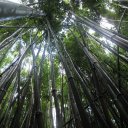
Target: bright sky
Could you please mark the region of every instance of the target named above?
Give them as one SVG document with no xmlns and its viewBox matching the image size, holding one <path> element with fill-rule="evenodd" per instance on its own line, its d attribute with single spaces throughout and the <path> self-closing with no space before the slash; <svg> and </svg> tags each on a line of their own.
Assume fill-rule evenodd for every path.
<svg viewBox="0 0 128 128">
<path fill-rule="evenodd" d="M 17 3 L 21 3 L 21 0 L 7 0 L 10 1 Z"/>
</svg>

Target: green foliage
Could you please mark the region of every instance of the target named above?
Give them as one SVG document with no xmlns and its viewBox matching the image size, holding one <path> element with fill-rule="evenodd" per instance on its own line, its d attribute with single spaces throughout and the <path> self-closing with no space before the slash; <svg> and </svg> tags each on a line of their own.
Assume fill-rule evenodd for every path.
<svg viewBox="0 0 128 128">
<path fill-rule="evenodd" d="M 50 38 L 48 32 L 49 29 L 47 24 L 47 20 L 48 20 L 52 29 L 57 37 L 62 40 L 62 44 L 58 40 L 60 51 L 66 59 L 68 58 L 64 50 L 62 45 L 63 44 L 72 60 L 74 65 L 80 69 L 83 77 L 87 80 L 87 87 L 94 101 L 98 96 L 96 88 L 93 82 L 93 75 L 91 67 L 90 69 L 90 64 L 81 47 L 80 46 L 80 40 L 89 51 L 98 61 L 101 66 L 112 79 L 117 86 L 117 84 L 119 79 L 118 76 L 120 72 L 121 85 L 123 89 L 124 87 L 126 92 L 128 91 L 128 65 L 120 59 L 120 71 L 118 71 L 117 58 L 113 53 L 107 51 L 103 46 L 99 44 L 94 40 L 90 38 L 86 35 L 86 32 L 81 34 L 80 32 L 85 31 L 89 32 L 90 28 L 86 29 L 82 26 L 78 25 L 74 20 L 70 22 L 68 13 L 70 10 L 76 13 L 78 16 L 87 17 L 91 19 L 99 24 L 102 22 L 102 17 L 108 18 L 108 21 L 113 21 L 114 27 L 118 26 L 120 22 L 120 18 L 124 10 L 118 4 L 120 3 L 110 3 L 106 1 L 98 0 L 88 0 L 84 1 L 76 0 L 42 0 L 44 1 L 38 5 L 40 6 L 32 6 L 44 12 L 47 16 L 25 18 L 12 21 L 8 21 L 0 23 L 1 25 L 14 26 L 21 26 L 25 24 L 29 27 L 35 27 L 33 28 L 24 28 L 22 34 L 23 34 L 15 43 L 14 40 L 0 51 L 0 73 L 3 72 L 21 53 L 20 58 L 28 46 L 33 42 L 34 53 L 35 51 L 36 55 L 40 45 L 41 44 L 40 54 L 37 57 L 37 59 L 33 61 L 37 63 L 36 67 L 33 67 L 32 63 L 32 53 L 31 46 L 25 54 L 23 60 L 18 66 L 20 69 L 20 78 L 18 78 L 18 74 L 19 70 L 16 71 L 9 81 L 10 85 L 5 91 L 6 93 L 4 99 L 0 105 L 0 112 L 2 112 L 2 115 L 8 115 L 9 123 L 13 121 L 16 111 L 19 107 L 19 100 L 22 100 L 21 94 L 24 94 L 25 96 L 22 109 L 22 114 L 20 119 L 20 124 L 22 124 L 25 117 L 30 120 L 29 118 L 32 118 L 32 114 L 35 94 L 34 85 L 32 78 L 36 79 L 33 74 L 34 68 L 37 68 L 37 81 L 38 81 L 40 69 L 41 56 L 43 52 L 43 46 L 47 43 L 48 47 L 46 51 L 46 56 L 44 62 L 42 62 L 43 67 L 41 79 L 42 83 L 40 83 L 39 88 L 39 101 L 41 105 L 41 109 L 44 115 L 45 125 L 50 128 L 51 118 L 49 113 L 50 109 L 50 104 L 52 101 L 52 107 L 55 108 L 55 103 L 53 100 L 51 101 L 52 92 L 50 82 L 50 70 L 51 70 L 49 57 L 52 51 L 54 55 L 54 70 L 56 90 L 59 106 L 63 105 L 65 112 L 64 114 L 61 109 L 62 117 L 65 113 L 65 119 L 64 123 L 68 122 L 69 120 L 73 118 L 72 125 L 75 124 L 73 113 L 71 106 L 71 98 L 69 95 L 69 89 L 70 91 L 68 80 L 66 74 L 56 47 L 55 40 L 53 35 L 49 30 Z M 69 66 L 76 84 L 78 93 L 83 106 L 85 107 L 87 106 L 89 118 L 94 122 L 94 128 L 95 128 L 96 123 L 94 119 L 94 114 L 89 104 L 90 103 L 85 93 L 82 89 L 80 80 L 73 69 L 69 62 Z M 8 37 L 18 29 L 16 28 L 0 28 L 0 42 L 1 42 Z M 127 23 L 128 15 L 127 17 L 127 10 L 120 25 L 120 33 L 126 36 L 128 35 L 127 28 Z M 119 52 L 122 56 L 128 57 L 128 52 L 120 47 Z M 23 87 L 28 79 L 28 77 L 32 68 L 32 75 L 30 78 L 30 83 Z M 99 100 L 96 100 L 96 106 L 100 112 L 102 112 Z M 9 106 L 11 96 L 15 98 L 13 106 Z M 100 40 L 101 36 L 97 31 L 91 35 L 95 35 Z M 118 117 L 119 113 L 115 107 L 114 103 L 110 105 L 112 105 Z M 110 47 L 117 52 L 117 46 L 115 45 Z M 100 81 L 104 86 L 101 86 L 101 90 L 105 88 L 104 85 L 104 81 Z M 112 113 L 108 110 L 110 114 L 111 120 L 116 120 L 112 117 Z M 10 114 L 6 113 L 8 107 L 10 107 Z M 108 100 L 113 100 L 108 94 Z M 3 117 L 0 115 L 0 121 L 1 123 Z M 19 93 L 19 99 L 15 96 Z M 25 93 L 24 91 L 27 86 L 28 88 Z M 18 91 L 23 89 L 23 93 Z M 15 39 L 19 34 L 12 38 Z M 35 2 L 30 0 L 29 3 Z M 69 24 L 68 28 L 65 24 Z M 30 108 L 31 112 L 27 112 Z M 26 1 L 27 0 L 23 0 L 24 4 Z M 116 126 L 118 124 L 112 123 Z M 27 116 L 26 113 L 30 113 Z M 25 120 L 25 124 L 28 120 Z M 11 71 L 10 69 L 7 71 Z M 0 125 L 0 127 L 4 125 Z"/>
</svg>

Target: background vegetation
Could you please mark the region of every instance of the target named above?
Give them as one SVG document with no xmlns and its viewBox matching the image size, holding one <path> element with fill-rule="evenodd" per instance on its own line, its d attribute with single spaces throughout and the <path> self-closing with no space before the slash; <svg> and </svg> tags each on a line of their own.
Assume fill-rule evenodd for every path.
<svg viewBox="0 0 128 128">
<path fill-rule="evenodd" d="M 36 14 L 24 15 L 26 16 L 20 18 L 16 15 L 6 20 L 7 16 L 0 17 L 0 114 L 0 128 L 82 128 L 128 128 L 128 57 L 127 18 L 128 1 L 102 0 L 37 0 L 22 0 L 23 5 L 32 8 L 36 10 Z M 37 15 L 37 12 L 43 13 L 45 15 Z M 21 12 L 25 9 L 21 8 Z"/>
</svg>

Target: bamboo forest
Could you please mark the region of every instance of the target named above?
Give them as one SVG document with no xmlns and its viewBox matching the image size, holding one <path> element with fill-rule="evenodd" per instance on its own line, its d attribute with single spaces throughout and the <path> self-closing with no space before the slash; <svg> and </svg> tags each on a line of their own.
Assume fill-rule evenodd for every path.
<svg viewBox="0 0 128 128">
<path fill-rule="evenodd" d="M 128 0 L 0 0 L 0 128 L 128 128 Z"/>
</svg>

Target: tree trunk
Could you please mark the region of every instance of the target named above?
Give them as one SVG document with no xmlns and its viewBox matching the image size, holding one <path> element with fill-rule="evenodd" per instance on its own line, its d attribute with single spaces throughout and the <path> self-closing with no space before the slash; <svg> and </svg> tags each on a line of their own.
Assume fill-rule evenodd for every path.
<svg viewBox="0 0 128 128">
<path fill-rule="evenodd" d="M 54 98 L 55 107 L 56 111 L 56 127 L 58 128 L 62 128 L 63 123 L 62 125 L 62 119 L 60 111 L 59 102 L 58 98 L 57 93 L 55 82 L 55 77 L 54 64 L 54 59 L 52 55 L 52 52 L 50 55 L 51 69 L 51 75 L 52 89 L 52 94 Z"/>
</svg>

